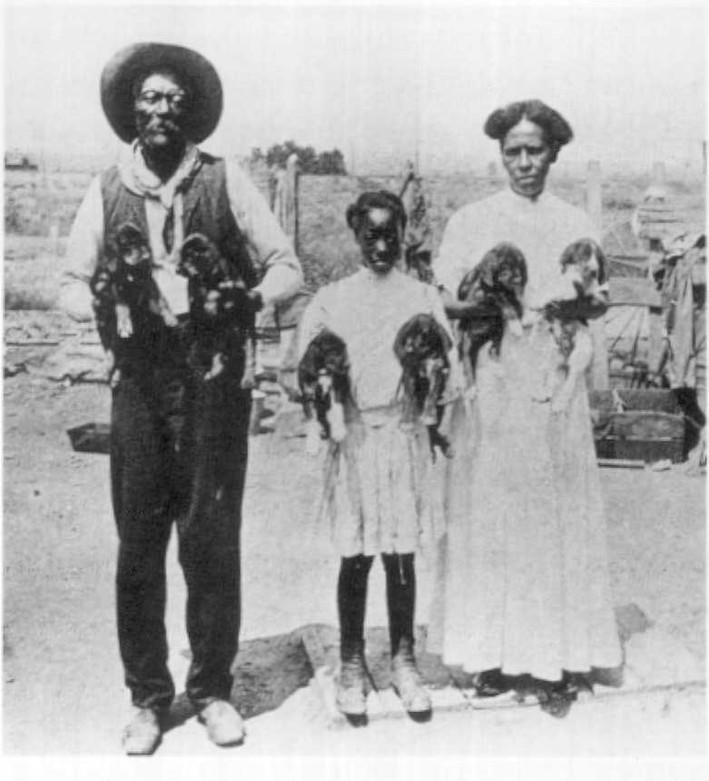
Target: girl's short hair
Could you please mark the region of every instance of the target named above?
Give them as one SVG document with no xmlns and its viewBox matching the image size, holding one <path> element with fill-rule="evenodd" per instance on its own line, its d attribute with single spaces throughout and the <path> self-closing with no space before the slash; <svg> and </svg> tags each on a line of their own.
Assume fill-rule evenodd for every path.
<svg viewBox="0 0 709 781">
<path fill-rule="evenodd" d="M 511 103 L 492 112 L 485 122 L 484 131 L 489 137 L 502 143 L 509 131 L 525 118 L 542 128 L 547 143 L 556 151 L 573 139 L 573 132 L 571 126 L 561 114 L 538 99 L 531 99 Z"/>
<path fill-rule="evenodd" d="M 389 191 L 382 190 L 378 191 L 369 191 L 361 194 L 355 203 L 347 207 L 346 216 L 348 226 L 356 233 L 368 211 L 374 208 L 386 209 L 390 210 L 403 230 L 406 226 L 407 220 L 406 212 L 400 197 Z"/>
</svg>

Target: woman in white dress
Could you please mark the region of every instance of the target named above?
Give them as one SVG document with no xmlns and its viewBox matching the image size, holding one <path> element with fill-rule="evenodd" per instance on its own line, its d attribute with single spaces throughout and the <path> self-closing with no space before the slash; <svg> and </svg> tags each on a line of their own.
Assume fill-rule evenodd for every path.
<svg viewBox="0 0 709 781">
<path fill-rule="evenodd" d="M 584 213 L 544 191 L 547 174 L 561 147 L 573 138 L 566 119 L 538 100 L 515 103 L 494 112 L 488 119 L 484 131 L 498 142 L 511 188 L 458 210 L 448 222 L 434 267 L 450 317 L 472 316 L 471 306 L 454 299 L 463 276 L 493 247 L 503 241 L 516 245 L 527 259 L 528 281 L 524 296 L 523 328 L 506 329 L 499 354 L 483 347 L 478 357 L 474 389 L 468 389 L 466 402 L 456 405 L 452 427 L 455 454 L 448 477 L 448 533 L 441 551 L 441 569 L 430 629 L 429 649 L 442 651 L 443 661 L 470 672 L 480 695 L 491 696 L 509 689 L 518 675 L 529 684 L 530 675 L 543 707 L 555 715 L 564 715 L 576 694 L 570 673 L 588 673 L 593 668 L 614 668 L 621 664 L 621 651 L 614 618 L 607 565 L 605 518 L 591 428 L 586 388 L 580 384 L 565 412 L 552 414 L 552 405 L 534 399 L 537 373 L 546 370 L 538 357 L 555 353 L 553 337 L 541 311 L 561 273 L 559 260 L 564 248 L 579 238 L 596 238 L 596 230 Z M 604 290 L 597 297 L 579 302 L 573 314 L 590 320 L 603 314 L 608 301 Z"/>
<path fill-rule="evenodd" d="M 368 576 L 374 556 L 381 554 L 385 570 L 392 660 L 392 681 L 409 713 L 430 713 L 431 699 L 421 683 L 414 660 L 415 552 L 443 534 L 442 502 L 437 499 L 427 429 L 422 423 L 402 424 L 402 405 L 399 388 L 402 370 L 393 348 L 400 327 L 416 314 L 430 314 L 451 335 L 439 290 L 398 271 L 406 215 L 399 198 L 385 191 L 364 193 L 347 211 L 347 219 L 362 253 L 363 266 L 357 273 L 319 289 L 302 317 L 299 350 L 301 358 L 313 338 L 325 328 L 346 342 L 354 407 L 345 411 L 346 435 L 342 443 L 330 442 L 325 464 L 324 504 L 341 562 L 337 593 L 341 638 L 341 668 L 337 691 L 338 708 L 352 717 L 365 714 L 364 619 Z"/>
</svg>

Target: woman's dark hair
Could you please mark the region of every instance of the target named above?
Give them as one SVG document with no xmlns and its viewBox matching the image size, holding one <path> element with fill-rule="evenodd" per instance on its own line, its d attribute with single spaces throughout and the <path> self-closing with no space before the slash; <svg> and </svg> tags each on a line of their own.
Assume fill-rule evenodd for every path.
<svg viewBox="0 0 709 781">
<path fill-rule="evenodd" d="M 406 212 L 400 197 L 389 191 L 382 190 L 378 191 L 369 191 L 361 194 L 356 202 L 348 207 L 346 213 L 347 225 L 356 233 L 360 226 L 362 220 L 370 209 L 378 208 L 390 210 L 403 230 L 406 226 L 407 220 Z"/>
<path fill-rule="evenodd" d="M 571 141 L 573 137 L 572 128 L 562 115 L 541 101 L 536 99 L 513 102 L 496 110 L 488 117 L 484 126 L 484 131 L 486 135 L 502 144 L 508 132 L 525 118 L 542 128 L 547 143 L 556 153 L 563 146 Z"/>
</svg>

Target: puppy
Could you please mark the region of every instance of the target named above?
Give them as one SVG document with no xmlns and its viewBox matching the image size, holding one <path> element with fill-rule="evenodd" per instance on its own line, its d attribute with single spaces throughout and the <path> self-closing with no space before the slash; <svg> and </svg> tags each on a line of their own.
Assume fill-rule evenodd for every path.
<svg viewBox="0 0 709 781">
<path fill-rule="evenodd" d="M 306 452 L 310 455 L 317 455 L 321 439 L 331 439 L 335 442 L 341 442 L 346 437 L 345 416 L 345 407 L 352 401 L 349 374 L 349 364 L 346 346 L 343 340 L 331 331 L 325 329 L 313 338 L 307 348 L 298 366 L 298 379 L 305 415 L 309 423 L 306 444 Z"/>
<path fill-rule="evenodd" d="M 246 285 L 236 274 L 227 260 L 207 237 L 199 233 L 194 233 L 186 237 L 182 245 L 176 268 L 177 272 L 188 279 L 188 293 L 190 301 L 190 325 L 192 340 L 190 351 L 190 362 L 196 369 L 205 371 L 204 378 L 207 382 L 219 376 L 231 360 L 243 357 L 244 367 L 241 383 L 241 388 L 250 389 L 255 386 L 256 360 L 255 314 L 246 295 Z"/>
<path fill-rule="evenodd" d="M 463 278 L 458 290 L 458 300 L 478 305 L 479 311 L 475 316 L 461 319 L 459 329 L 461 336 L 459 346 L 460 356 L 470 381 L 474 381 L 477 358 L 482 345 L 492 341 L 492 351 L 498 355 L 506 323 L 521 334 L 522 298 L 527 281 L 527 267 L 525 257 L 515 245 L 508 243 L 500 243 L 486 253 L 482 260 Z"/>
<path fill-rule="evenodd" d="M 151 270 L 152 254 L 147 240 L 142 230 L 129 222 L 121 224 L 107 240 L 105 258 L 98 266 L 90 282 L 98 333 L 102 344 L 107 353 L 109 382 L 114 385 L 119 381 L 121 364 L 140 343 L 145 344 L 161 325 L 175 326 L 177 321 L 153 279 Z"/>
<path fill-rule="evenodd" d="M 441 401 L 450 367 L 448 353 L 452 345 L 450 337 L 432 315 L 419 314 L 408 320 L 400 329 L 395 340 L 394 351 L 402 367 L 402 374 L 400 385 L 405 403 L 403 422 L 412 422 L 419 418 L 428 428 L 430 451 L 435 462 L 437 447 L 446 458 L 453 457 L 449 440 L 438 431 L 444 410 Z"/>
<path fill-rule="evenodd" d="M 571 244 L 564 251 L 560 259 L 562 274 L 555 289 L 550 292 L 549 298 L 543 309 L 544 316 L 550 327 L 557 348 L 544 365 L 548 368 L 544 373 L 540 392 L 534 395 L 535 401 L 551 401 L 552 413 L 562 413 L 567 409 L 578 384 L 583 378 L 593 359 L 593 345 L 591 336 L 586 327 L 588 322 L 574 312 L 574 302 L 587 298 L 594 298 L 607 279 L 607 261 L 599 245 L 591 239 L 582 239 Z M 557 379 L 563 377 L 560 385 Z"/>
</svg>

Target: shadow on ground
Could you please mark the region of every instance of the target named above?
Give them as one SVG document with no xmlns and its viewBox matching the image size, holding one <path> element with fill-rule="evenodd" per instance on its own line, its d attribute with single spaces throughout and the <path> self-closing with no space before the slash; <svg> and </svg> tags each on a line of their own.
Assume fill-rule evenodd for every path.
<svg viewBox="0 0 709 781">
<path fill-rule="evenodd" d="M 313 670 L 302 641 L 302 630 L 296 630 L 290 633 L 247 641 L 240 643 L 237 659 L 232 669 L 234 680 L 230 701 L 236 704 L 241 715 L 248 719 L 277 708 L 298 689 L 307 685 L 313 676 Z M 169 714 L 167 729 L 178 727 L 196 714 L 184 691 L 176 697 Z M 187 658 L 191 657 L 190 650 L 183 650 L 182 655 Z"/>
<path fill-rule="evenodd" d="M 323 625 L 308 625 L 284 634 L 242 642 L 233 668 L 234 682 L 231 694 L 231 700 L 244 718 L 248 719 L 278 708 L 298 689 L 308 685 L 314 675 L 314 667 L 328 667 L 333 674 L 337 668 L 339 637 L 336 628 Z M 426 651 L 427 629 L 421 625 L 417 629 L 418 664 L 425 684 L 432 689 L 441 689 L 451 685 L 463 689 L 470 688 L 469 676 L 457 668 L 443 665 L 440 656 Z M 366 638 L 368 670 L 374 689 L 381 692 L 391 688 L 388 633 L 385 627 L 367 628 Z M 647 618 L 635 604 L 615 608 L 619 634 L 624 646 L 632 635 L 644 632 L 651 625 Z M 168 718 L 167 730 L 177 727 L 197 714 L 184 692 L 174 702 Z M 622 669 L 605 671 L 597 670 L 586 679 L 585 686 L 591 690 L 595 682 L 615 688 L 622 686 L 623 678 Z M 184 650 L 181 655 L 190 659 L 190 650 Z"/>
</svg>

